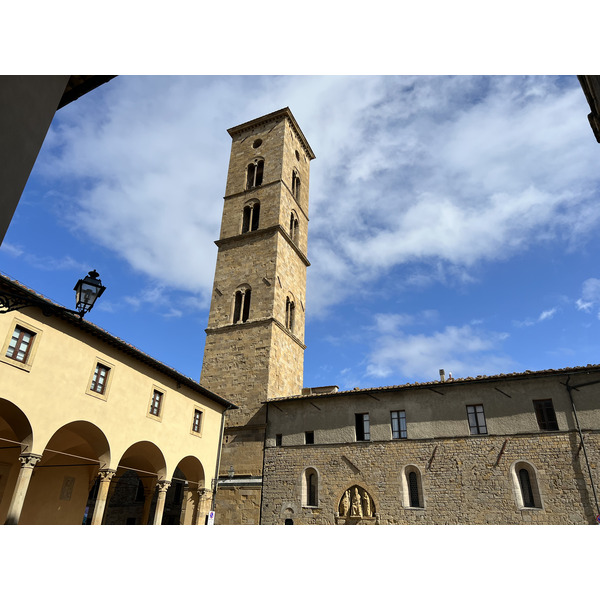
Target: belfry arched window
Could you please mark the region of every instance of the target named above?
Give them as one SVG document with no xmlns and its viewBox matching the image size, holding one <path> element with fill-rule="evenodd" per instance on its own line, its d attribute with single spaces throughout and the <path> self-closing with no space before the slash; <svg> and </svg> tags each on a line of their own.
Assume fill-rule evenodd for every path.
<svg viewBox="0 0 600 600">
<path fill-rule="evenodd" d="M 302 478 L 302 505 L 315 507 L 318 506 L 318 474 L 314 468 L 309 468 L 304 471 Z"/>
<path fill-rule="evenodd" d="M 245 286 L 235 291 L 233 313 L 233 323 L 244 322 L 248 321 L 251 298 L 251 289 L 249 286 Z"/>
<path fill-rule="evenodd" d="M 260 201 L 255 201 L 246 205 L 243 210 L 242 233 L 245 233 L 249 231 L 253 231 L 257 230 L 259 226 L 260 212 Z"/>
<path fill-rule="evenodd" d="M 292 240 L 296 243 L 298 242 L 298 237 L 299 221 L 296 214 L 293 210 L 291 213 L 289 230 L 289 234 Z"/>
<path fill-rule="evenodd" d="M 247 189 L 251 189 L 257 187 L 261 185 L 263 181 L 264 163 L 264 159 L 256 159 L 248 165 L 247 170 Z"/>
<path fill-rule="evenodd" d="M 542 508 L 542 504 L 539 489 L 536 471 L 534 467 L 529 463 L 524 461 L 520 461 L 513 464 L 511 468 L 511 473 L 518 509 L 531 508 Z"/>
<path fill-rule="evenodd" d="M 295 313 L 295 303 L 293 297 L 287 296 L 286 299 L 286 308 L 285 325 L 288 330 L 293 331 L 294 327 Z"/>
<path fill-rule="evenodd" d="M 292 174 L 292 192 L 293 196 L 297 199 L 299 199 L 300 193 L 300 179 L 298 173 L 294 170 Z"/>
</svg>

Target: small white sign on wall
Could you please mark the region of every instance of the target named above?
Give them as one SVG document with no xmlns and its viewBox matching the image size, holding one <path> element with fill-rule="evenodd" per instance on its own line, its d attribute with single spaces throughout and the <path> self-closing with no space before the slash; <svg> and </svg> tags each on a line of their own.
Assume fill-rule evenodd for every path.
<svg viewBox="0 0 600 600">
<path fill-rule="evenodd" d="M 208 515 L 207 525 L 214 525 L 215 511 L 210 511 Z"/>
</svg>

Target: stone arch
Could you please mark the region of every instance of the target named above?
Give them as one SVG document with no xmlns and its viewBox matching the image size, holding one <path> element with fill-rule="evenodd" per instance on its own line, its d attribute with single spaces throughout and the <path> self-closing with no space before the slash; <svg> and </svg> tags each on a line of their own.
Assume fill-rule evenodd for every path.
<svg viewBox="0 0 600 600">
<path fill-rule="evenodd" d="M 250 308 L 252 287 L 247 283 L 243 283 L 238 286 L 233 294 L 231 315 L 233 324 L 241 322 L 243 323 L 248 321 Z"/>
<path fill-rule="evenodd" d="M 292 292 L 288 291 L 286 296 L 285 315 L 285 326 L 288 330 L 292 332 L 294 331 L 295 319 L 296 303 L 295 298 Z"/>
<path fill-rule="evenodd" d="M 110 465 L 110 448 L 108 440 L 103 431 L 93 423 L 79 420 L 63 425 L 50 438 L 34 471 L 25 499 L 19 523 L 28 524 L 79 524 L 83 522 L 88 495 L 100 469 Z"/>
<path fill-rule="evenodd" d="M 206 488 L 204 467 L 197 457 L 189 455 L 179 461 L 171 477 L 171 486 L 167 494 L 163 523 L 175 525 L 175 521 L 180 524 L 203 524 L 211 508 L 212 492 Z"/>
<path fill-rule="evenodd" d="M 246 171 L 246 189 L 249 190 L 262 185 L 264 174 L 264 167 L 265 159 L 261 156 L 256 156 L 252 162 L 248 164 Z"/>
<path fill-rule="evenodd" d="M 20 451 L 25 452 L 32 450 L 33 440 L 33 430 L 28 418 L 20 408 L 8 400 L 0 397 L 0 436 L 3 447 L 7 443 L 17 442 L 20 446 Z"/>
<path fill-rule="evenodd" d="M 316 467 L 311 466 L 304 469 L 301 475 L 300 487 L 301 489 L 301 506 L 308 507 L 319 507 L 320 489 L 320 475 Z"/>
<path fill-rule="evenodd" d="M 8 510 L 12 499 L 21 466 L 19 459 L 20 454 L 32 451 L 33 445 L 33 430 L 28 418 L 21 409 L 7 399 L 0 398 L 0 523 L 4 523 L 8 514 Z"/>
<path fill-rule="evenodd" d="M 355 523 L 364 519 L 374 519 L 377 512 L 377 508 L 372 495 L 361 484 L 353 484 L 344 491 L 339 498 L 337 506 L 337 512 L 340 518 L 345 519 L 345 523 Z"/>
<path fill-rule="evenodd" d="M 251 231 L 255 231 L 259 228 L 260 218 L 260 209 L 261 207 L 259 199 L 255 198 L 245 201 L 242 212 L 241 234 Z"/>
<path fill-rule="evenodd" d="M 109 489 L 107 505 L 104 517 L 104 524 L 147 524 L 151 522 L 158 499 L 158 483 L 166 481 L 167 470 L 165 457 L 159 447 L 151 441 L 139 441 L 128 447 L 121 456 Z"/>
<path fill-rule="evenodd" d="M 523 460 L 518 460 L 513 462 L 510 468 L 510 473 L 516 505 L 518 509 L 539 509 L 543 508 L 542 500 L 539 488 L 539 480 L 537 470 L 534 465 L 527 461 Z"/>
<path fill-rule="evenodd" d="M 299 219 L 296 211 L 292 208 L 290 216 L 289 231 L 289 235 L 293 242 L 297 244 L 299 235 Z"/>
<path fill-rule="evenodd" d="M 420 468 L 413 464 L 408 464 L 402 470 L 402 496 L 404 508 L 425 508 L 425 502 L 423 489 L 422 476 Z"/>
</svg>

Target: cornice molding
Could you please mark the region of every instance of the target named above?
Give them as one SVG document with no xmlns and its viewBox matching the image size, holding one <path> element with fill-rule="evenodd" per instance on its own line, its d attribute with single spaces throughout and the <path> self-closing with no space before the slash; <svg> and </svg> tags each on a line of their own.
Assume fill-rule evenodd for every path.
<svg viewBox="0 0 600 600">
<path fill-rule="evenodd" d="M 269 325 L 273 323 L 283 331 L 304 350 L 306 349 L 306 345 L 297 337 L 292 333 L 281 323 L 274 317 L 268 317 L 268 318 L 249 321 L 242 323 L 229 324 L 205 329 L 206 335 L 227 333 L 238 329 L 251 328 L 260 326 Z"/>
</svg>

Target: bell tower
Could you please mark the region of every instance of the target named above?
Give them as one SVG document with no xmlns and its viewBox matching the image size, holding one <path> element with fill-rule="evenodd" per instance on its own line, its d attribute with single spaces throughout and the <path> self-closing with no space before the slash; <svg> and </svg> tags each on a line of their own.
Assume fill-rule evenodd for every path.
<svg viewBox="0 0 600 600">
<path fill-rule="evenodd" d="M 310 263 L 307 259 L 308 192 L 310 162 L 315 156 L 288 107 L 227 130 L 232 141 L 220 236 L 217 245 L 218 251 L 201 378 L 202 385 L 241 407 L 227 414 L 224 432 L 219 489 L 216 500 L 216 523 L 221 524 L 259 524 L 266 408 L 263 402 L 268 398 L 296 395 L 302 392 L 303 376 L 306 270 Z"/>
</svg>

